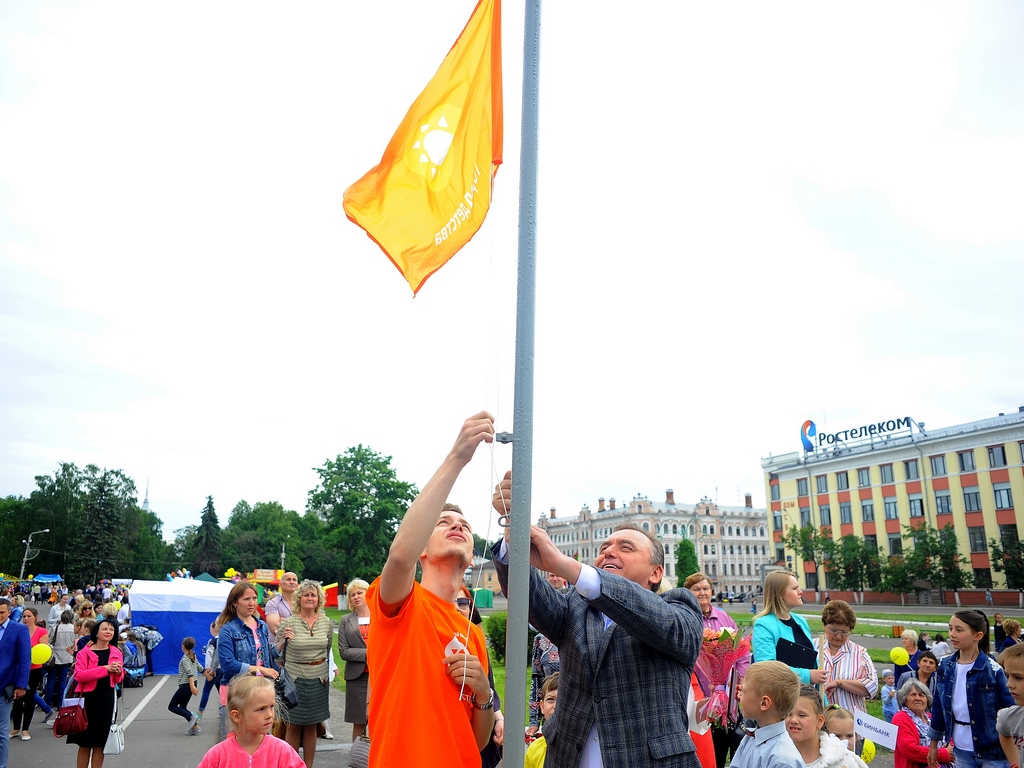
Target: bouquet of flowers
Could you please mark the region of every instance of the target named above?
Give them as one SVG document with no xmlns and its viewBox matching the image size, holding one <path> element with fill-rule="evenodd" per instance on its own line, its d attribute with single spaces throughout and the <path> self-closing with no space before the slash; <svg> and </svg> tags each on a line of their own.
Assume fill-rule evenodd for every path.
<svg viewBox="0 0 1024 768">
<path fill-rule="evenodd" d="M 724 628 L 720 630 L 705 629 L 703 633 L 702 645 L 696 664 L 698 671 L 712 686 L 705 709 L 709 721 L 714 725 L 721 727 L 727 727 L 729 716 L 729 705 L 728 694 L 725 687 L 736 662 L 750 651 L 750 640 L 734 630 Z"/>
</svg>

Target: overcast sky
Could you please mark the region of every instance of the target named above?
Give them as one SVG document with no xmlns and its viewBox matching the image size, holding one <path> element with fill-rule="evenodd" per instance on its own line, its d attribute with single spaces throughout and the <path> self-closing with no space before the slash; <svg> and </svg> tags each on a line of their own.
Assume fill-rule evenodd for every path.
<svg viewBox="0 0 1024 768">
<path fill-rule="evenodd" d="M 906 415 L 937 429 L 1024 406 L 1024 267 L 1024 7 L 1019 3 L 612 3 L 563 0 L 544 4 L 542 29 L 534 509 L 570 514 L 601 497 L 700 500 L 764 504 L 762 456 L 800 450 L 799 426 L 809 417 L 827 432 Z M 124 470 L 145 489 L 168 534 L 194 522 L 211 494 L 224 524 L 236 501 L 277 501 L 300 512 L 317 480 L 313 468 L 359 442 L 391 457 L 399 476 L 422 487 L 447 452 L 464 418 L 486 407 L 512 430 L 523 4 L 504 3 L 505 151 L 490 214 L 478 236 L 413 297 L 400 273 L 341 209 L 343 190 L 377 162 L 397 125 L 468 19 L 474 0 L 271 3 L 5 0 L 0 15 L 0 494 L 26 494 L 62 460 Z M 490 456 L 482 449 L 452 494 L 483 533 L 493 478 Z M 493 460 L 499 474 L 511 465 L 511 448 L 498 446 Z"/>
</svg>

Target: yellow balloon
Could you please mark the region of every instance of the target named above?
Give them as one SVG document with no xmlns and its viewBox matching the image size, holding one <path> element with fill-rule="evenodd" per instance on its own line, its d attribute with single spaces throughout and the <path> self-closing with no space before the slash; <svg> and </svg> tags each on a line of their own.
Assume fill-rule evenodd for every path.
<svg viewBox="0 0 1024 768">
<path fill-rule="evenodd" d="M 890 652 L 890 658 L 895 665 L 905 666 L 909 663 L 910 657 L 908 651 L 902 647 L 895 647 Z"/>
<path fill-rule="evenodd" d="M 863 743 L 861 758 L 867 763 L 871 762 L 874 758 L 876 754 L 876 749 L 874 743 L 866 738 Z"/>
<path fill-rule="evenodd" d="M 31 649 L 31 663 L 33 664 L 40 665 L 45 663 L 52 657 L 52 650 L 50 646 L 45 644 L 38 644 Z"/>
</svg>

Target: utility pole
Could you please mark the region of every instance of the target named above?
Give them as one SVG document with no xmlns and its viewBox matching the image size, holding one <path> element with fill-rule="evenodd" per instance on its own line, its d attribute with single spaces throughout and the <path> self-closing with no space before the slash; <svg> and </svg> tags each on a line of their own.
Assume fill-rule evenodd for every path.
<svg viewBox="0 0 1024 768">
<path fill-rule="evenodd" d="M 29 534 L 27 541 L 23 542 L 26 544 L 25 552 L 19 577 L 19 581 L 23 580 L 26 566 L 27 563 L 30 558 L 29 553 L 32 540 L 32 537 L 36 534 L 49 532 L 49 529 L 42 529 L 44 530 L 34 531 Z"/>
</svg>

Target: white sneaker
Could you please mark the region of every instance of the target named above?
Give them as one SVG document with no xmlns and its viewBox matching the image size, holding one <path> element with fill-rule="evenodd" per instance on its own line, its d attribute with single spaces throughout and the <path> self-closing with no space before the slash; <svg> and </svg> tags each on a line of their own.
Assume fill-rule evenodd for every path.
<svg viewBox="0 0 1024 768">
<path fill-rule="evenodd" d="M 199 718 L 197 714 L 193 714 L 191 718 L 188 722 L 188 727 L 185 733 L 191 735 L 193 729 L 197 726 Z"/>
</svg>

